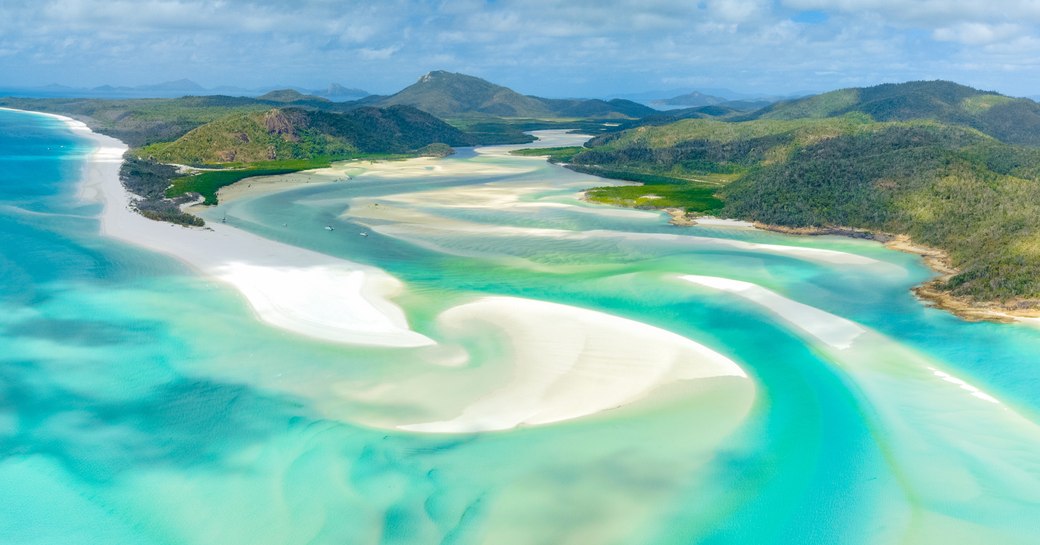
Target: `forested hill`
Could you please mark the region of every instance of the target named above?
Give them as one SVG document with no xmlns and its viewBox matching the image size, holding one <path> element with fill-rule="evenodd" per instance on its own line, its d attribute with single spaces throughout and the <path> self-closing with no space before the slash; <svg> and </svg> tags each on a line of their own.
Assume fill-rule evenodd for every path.
<svg viewBox="0 0 1040 545">
<path fill-rule="evenodd" d="M 830 93 L 766 108 L 744 122 L 692 119 L 656 126 L 644 126 L 597 137 L 579 152 L 569 151 L 565 159 L 575 169 L 647 183 L 643 186 L 590 190 L 590 199 L 644 207 L 677 206 L 695 211 L 789 227 L 853 227 L 879 232 L 911 235 L 915 241 L 945 250 L 960 272 L 941 287 L 954 294 L 978 301 L 1002 301 L 1006 306 L 1035 305 L 1040 299 L 1040 147 L 1026 143 L 1040 141 L 1040 130 L 1010 130 L 986 113 L 1008 108 L 1033 111 L 1035 103 L 942 82 L 926 82 Z M 1026 128 L 1032 119 L 1023 115 Z"/>
<path fill-rule="evenodd" d="M 896 84 L 885 84 L 872 87 L 844 89 L 790 101 L 779 102 L 736 120 L 837 117 L 853 112 L 865 113 L 877 121 L 906 121 L 918 119 L 928 119 L 975 128 L 1004 142 L 1035 146 L 1040 145 L 1040 104 L 1028 99 L 1008 97 L 994 92 L 982 91 L 947 81 L 919 81 Z"/>
<path fill-rule="evenodd" d="M 155 144 L 141 149 L 137 154 L 164 162 L 199 164 L 238 162 L 254 162 L 341 156 L 359 153 L 410 153 L 434 143 L 461 146 L 474 144 L 469 136 L 429 114 L 408 106 L 394 106 L 387 108 L 359 108 L 342 114 L 296 108 L 278 108 L 265 111 L 234 114 L 194 129 L 174 142 Z"/>
</svg>

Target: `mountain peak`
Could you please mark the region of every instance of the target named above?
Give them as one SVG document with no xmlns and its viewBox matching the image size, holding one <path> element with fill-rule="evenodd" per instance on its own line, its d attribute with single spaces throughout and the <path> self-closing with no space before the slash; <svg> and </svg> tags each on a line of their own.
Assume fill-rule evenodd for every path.
<svg viewBox="0 0 1040 545">
<path fill-rule="evenodd" d="M 437 116 L 449 118 L 463 116 L 480 115 L 539 118 L 552 117 L 640 117 L 654 111 L 648 108 L 635 113 L 631 103 L 614 104 L 603 101 L 574 99 L 565 100 L 547 99 L 520 94 L 513 90 L 474 76 L 440 70 L 436 70 L 423 75 L 417 82 L 393 95 L 378 102 L 380 106 L 403 104 L 412 106 Z"/>
<path fill-rule="evenodd" d="M 453 77 L 464 77 L 478 79 L 471 76 L 466 76 L 462 74 L 449 72 L 442 70 L 435 70 L 427 73 L 419 78 L 418 83 L 430 83 L 437 79 L 443 79 Z"/>
</svg>

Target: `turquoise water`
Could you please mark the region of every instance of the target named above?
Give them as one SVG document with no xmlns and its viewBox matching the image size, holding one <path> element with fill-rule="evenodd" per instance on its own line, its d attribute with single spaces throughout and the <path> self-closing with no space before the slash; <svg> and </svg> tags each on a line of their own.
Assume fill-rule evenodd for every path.
<svg viewBox="0 0 1040 545">
<path fill-rule="evenodd" d="M 472 354 L 465 367 L 437 367 L 423 349 L 367 348 L 328 344 L 295 336 L 259 323 L 240 294 L 165 257 L 98 236 L 98 208 L 76 198 L 78 173 L 90 148 L 50 118 L 0 110 L 0 507 L 0 540 L 4 543 L 353 543 L 797 544 L 810 543 L 1035 543 L 1040 537 L 1040 330 L 1021 325 L 970 324 L 917 303 L 907 290 L 930 275 L 917 259 L 867 242 L 836 238 L 798 238 L 743 229 L 669 226 L 661 215 L 617 212 L 575 201 L 578 189 L 602 182 L 529 158 L 466 153 L 442 162 L 461 167 L 459 174 L 400 176 L 356 172 L 351 183 L 316 185 L 231 202 L 207 213 L 262 236 L 380 267 L 406 283 L 397 299 L 415 330 Z M 746 371 L 755 397 L 743 411 L 744 387 L 713 379 L 665 388 L 657 397 L 586 418 L 501 432 L 453 435 L 406 433 L 384 423 L 406 420 L 430 399 L 457 408 L 500 381 L 504 338 L 491 331 L 452 332 L 437 320 L 442 312 L 485 295 L 522 297 L 603 312 L 670 330 L 728 356 Z M 840 349 L 755 300 L 683 281 L 679 275 L 702 275 L 750 282 L 863 329 L 854 344 Z M 867 258 L 848 264 L 744 243 L 827 249 Z M 999 402 L 993 404 L 935 372 L 961 379 Z M 484 174 L 460 172 L 477 165 Z"/>
</svg>

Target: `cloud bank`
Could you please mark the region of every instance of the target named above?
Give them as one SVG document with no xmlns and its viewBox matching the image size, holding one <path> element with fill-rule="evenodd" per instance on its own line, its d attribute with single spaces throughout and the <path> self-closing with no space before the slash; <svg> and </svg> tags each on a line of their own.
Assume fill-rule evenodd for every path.
<svg viewBox="0 0 1040 545">
<path fill-rule="evenodd" d="M 334 81 L 379 92 L 395 91 L 433 68 L 466 72 L 531 93 L 549 96 L 599 96 L 652 89 L 727 87 L 739 90 L 779 93 L 872 84 L 877 82 L 943 78 L 1018 95 L 1040 95 L 1040 5 L 1036 0 L 992 0 L 986 3 L 943 0 L 704 0 L 699 2 L 652 0 L 585 1 L 513 0 L 403 1 L 267 0 L 0 0 L 0 85 L 135 85 L 187 77 L 206 85 L 260 86 L 279 83 L 318 86 Z"/>
</svg>

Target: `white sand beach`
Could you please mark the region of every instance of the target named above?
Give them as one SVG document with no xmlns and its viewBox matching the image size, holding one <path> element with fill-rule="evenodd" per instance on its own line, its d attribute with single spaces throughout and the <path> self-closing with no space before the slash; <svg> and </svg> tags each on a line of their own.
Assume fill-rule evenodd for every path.
<svg viewBox="0 0 1040 545">
<path fill-rule="evenodd" d="M 695 225 L 704 226 L 733 228 L 754 229 L 754 224 L 751 222 L 739 220 L 721 218 L 710 216 L 695 217 Z"/>
<path fill-rule="evenodd" d="M 100 227 L 105 235 L 172 256 L 232 286 L 243 294 L 259 318 L 269 324 L 299 334 L 331 342 L 383 346 L 421 346 L 433 344 L 432 340 L 411 330 L 401 309 L 387 299 L 400 291 L 400 282 L 381 270 L 265 239 L 221 224 L 212 224 L 205 228 L 187 228 L 147 219 L 129 209 L 130 196 L 119 180 L 120 159 L 128 146 L 113 138 L 92 133 L 84 123 L 55 115 L 65 122 L 70 129 L 92 139 L 98 147 L 85 166 L 80 195 L 84 200 L 104 203 Z"/>
<path fill-rule="evenodd" d="M 512 297 L 486 297 L 450 309 L 439 316 L 440 325 L 448 332 L 462 333 L 479 325 L 500 329 L 510 340 L 507 366 L 511 369 L 511 377 L 506 384 L 477 400 L 456 417 L 448 420 L 401 425 L 400 429 L 433 433 L 462 433 L 501 430 L 563 421 L 591 415 L 623 406 L 645 398 L 657 388 L 678 381 L 724 377 L 746 378 L 745 372 L 732 360 L 692 340 L 649 325 L 599 312 L 566 305 Z"/>
</svg>

